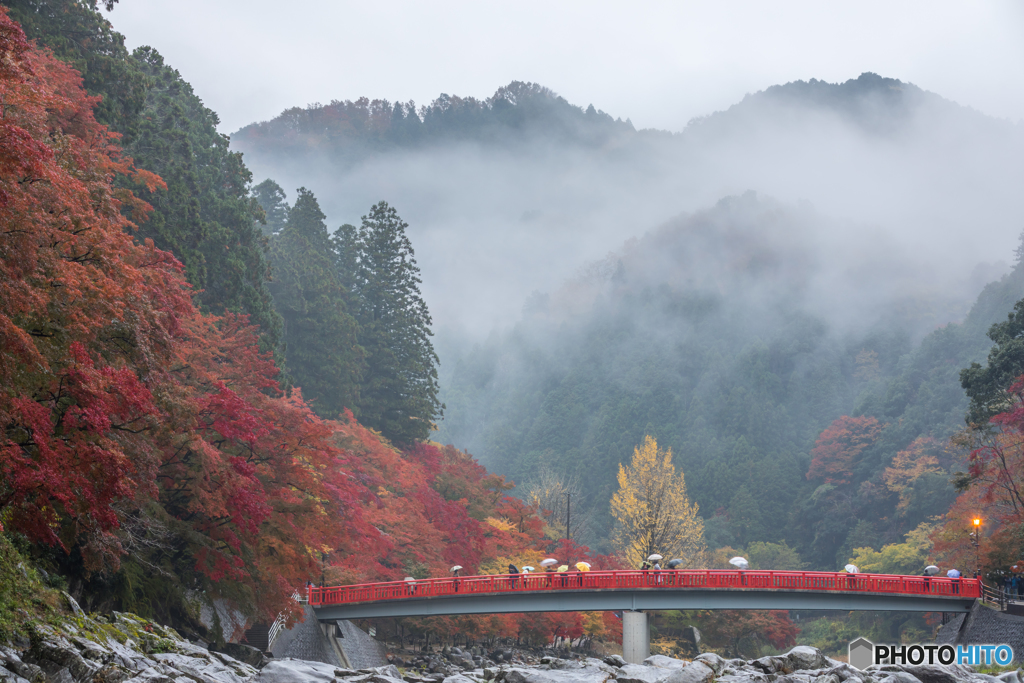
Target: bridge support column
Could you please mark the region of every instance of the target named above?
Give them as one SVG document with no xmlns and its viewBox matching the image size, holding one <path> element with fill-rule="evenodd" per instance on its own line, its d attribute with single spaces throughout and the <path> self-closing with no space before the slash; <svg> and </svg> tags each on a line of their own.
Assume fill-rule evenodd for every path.
<svg viewBox="0 0 1024 683">
<path fill-rule="evenodd" d="M 623 611 L 622 616 L 623 638 L 623 657 L 627 663 L 638 664 L 650 656 L 650 635 L 648 614 L 638 611 Z"/>
</svg>

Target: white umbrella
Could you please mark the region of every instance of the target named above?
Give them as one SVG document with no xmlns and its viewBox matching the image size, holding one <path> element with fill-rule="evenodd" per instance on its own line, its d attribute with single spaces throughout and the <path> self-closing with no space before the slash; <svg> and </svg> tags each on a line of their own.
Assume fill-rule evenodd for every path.
<svg viewBox="0 0 1024 683">
<path fill-rule="evenodd" d="M 414 582 L 416 579 L 414 577 L 408 576 L 406 577 L 405 577 L 404 581 L 409 582 Z"/>
<path fill-rule="evenodd" d="M 924 573 L 928 576 L 932 576 L 936 575 L 939 571 L 938 567 L 934 565 L 930 565 L 925 568 Z"/>
<path fill-rule="evenodd" d="M 745 558 L 737 556 L 729 560 L 729 564 L 733 565 L 739 569 L 744 570 L 749 568 L 749 563 Z"/>
<path fill-rule="evenodd" d="M 460 565 L 455 565 L 451 567 L 450 571 L 453 572 L 463 569 L 464 568 Z"/>
<path fill-rule="evenodd" d="M 958 570 L 954 569 L 952 569 L 947 571 L 947 577 L 955 579 L 960 578 L 961 574 Z"/>
<path fill-rule="evenodd" d="M 647 560 L 652 562 L 656 562 L 662 560 L 663 556 L 655 553 L 648 556 Z"/>
<path fill-rule="evenodd" d="M 847 564 L 844 568 L 847 573 L 854 574 L 858 573 L 858 569 L 855 565 L 851 564 Z"/>
<path fill-rule="evenodd" d="M 522 569 L 523 573 L 527 573 L 530 572 L 535 571 L 535 568 L 531 566 L 523 566 Z"/>
<path fill-rule="evenodd" d="M 541 561 L 540 564 L 542 567 L 546 567 L 553 566 L 558 564 L 558 560 L 554 558 L 548 558 Z"/>
</svg>

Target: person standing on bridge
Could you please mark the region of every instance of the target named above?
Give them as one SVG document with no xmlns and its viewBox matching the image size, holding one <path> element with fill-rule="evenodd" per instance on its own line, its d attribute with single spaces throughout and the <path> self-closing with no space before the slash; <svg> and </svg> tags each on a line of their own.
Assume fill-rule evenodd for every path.
<svg viewBox="0 0 1024 683">
<path fill-rule="evenodd" d="M 458 592 L 459 588 L 459 571 L 464 568 L 460 565 L 454 565 L 450 571 L 454 577 L 453 582 L 453 592 Z"/>
<path fill-rule="evenodd" d="M 547 578 L 547 586 L 550 587 L 553 585 L 554 576 L 557 570 L 555 565 L 545 567 L 544 571 Z"/>
</svg>

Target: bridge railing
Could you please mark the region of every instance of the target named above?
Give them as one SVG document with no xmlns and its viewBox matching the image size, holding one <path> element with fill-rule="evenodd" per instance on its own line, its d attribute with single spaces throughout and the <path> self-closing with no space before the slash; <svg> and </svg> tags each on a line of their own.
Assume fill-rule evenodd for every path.
<svg viewBox="0 0 1024 683">
<path fill-rule="evenodd" d="M 309 587 L 309 604 L 315 606 L 445 596 L 539 591 L 701 589 L 808 591 L 846 593 L 878 593 L 898 595 L 927 595 L 972 598 L 981 597 L 982 584 L 978 579 L 846 573 L 741 570 L 649 570 L 645 571 L 602 571 L 472 576 L 327 587 Z"/>
</svg>

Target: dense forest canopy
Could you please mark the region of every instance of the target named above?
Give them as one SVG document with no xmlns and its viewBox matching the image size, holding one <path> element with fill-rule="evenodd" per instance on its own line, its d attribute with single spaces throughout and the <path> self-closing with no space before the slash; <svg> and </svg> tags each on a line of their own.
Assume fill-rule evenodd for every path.
<svg viewBox="0 0 1024 683">
<path fill-rule="evenodd" d="M 705 520 L 708 545 L 742 547 L 757 541 L 786 542 L 817 569 L 842 568 L 855 548 L 897 542 L 921 523 L 944 512 L 954 498 L 951 474 L 966 465 L 945 444 L 962 427 L 967 401 L 960 386 L 959 369 L 983 357 L 990 343 L 984 334 L 1024 292 L 1022 266 L 985 288 L 967 315 L 965 304 L 913 286 L 914 274 L 902 269 L 876 268 L 816 247 L 822 216 L 749 194 L 721 201 L 714 209 L 679 219 L 627 245 L 554 292 L 531 299 L 516 327 L 474 347 L 450 368 L 443 395 L 448 408 L 440 437 L 471 449 L 488 466 L 524 483 L 551 469 L 563 478 L 586 475 L 597 523 L 591 544 L 601 545 L 611 530 L 608 508 L 618 466 L 647 433 L 671 449 Z M 823 442 L 830 430 L 847 431 L 866 419 L 874 425 L 863 438 L 828 452 Z M 902 452 L 909 479 L 886 481 L 886 472 Z M 924 450 L 938 458 L 931 472 L 913 466 Z"/>
<path fill-rule="evenodd" d="M 427 105 L 363 98 L 293 108 L 228 138 L 191 86 L 150 46 L 129 52 L 94 0 L 4 0 L 0 9 L 0 90 L 5 102 L 0 160 L 0 543 L 14 543 L 92 609 L 134 609 L 196 630 L 195 601 L 222 599 L 260 620 L 293 611 L 292 592 L 312 578 L 341 582 L 439 576 L 453 564 L 491 574 L 553 555 L 612 569 L 667 544 L 697 564 L 718 566 L 742 552 L 754 568 L 835 570 L 852 559 L 866 571 L 916 573 L 926 560 L 967 567 L 964 520 L 982 513 L 990 523 L 980 551 L 992 580 L 1019 560 L 1024 458 L 1024 246 L 1006 266 L 1020 228 L 1016 184 L 1024 171 L 1022 126 L 989 118 L 912 85 L 870 73 L 837 85 L 815 80 L 775 86 L 673 132 L 641 130 L 594 107 L 577 107 L 541 85 L 514 81 L 485 99 L 443 95 Z M 409 621 L 416 633 L 474 633 L 548 642 L 554 633 L 615 638 L 620 627 L 606 614 Z M 734 649 L 757 632 L 775 648 L 791 643 L 799 629 L 782 613 L 702 616 L 673 613 L 659 623 L 670 630 L 700 618 L 712 641 Z M 673 521 L 641 519 L 640 481 L 672 482 Z M 886 638 L 926 626 L 917 617 L 871 626 Z M 573 498 L 573 523 L 559 512 Z"/>
</svg>

